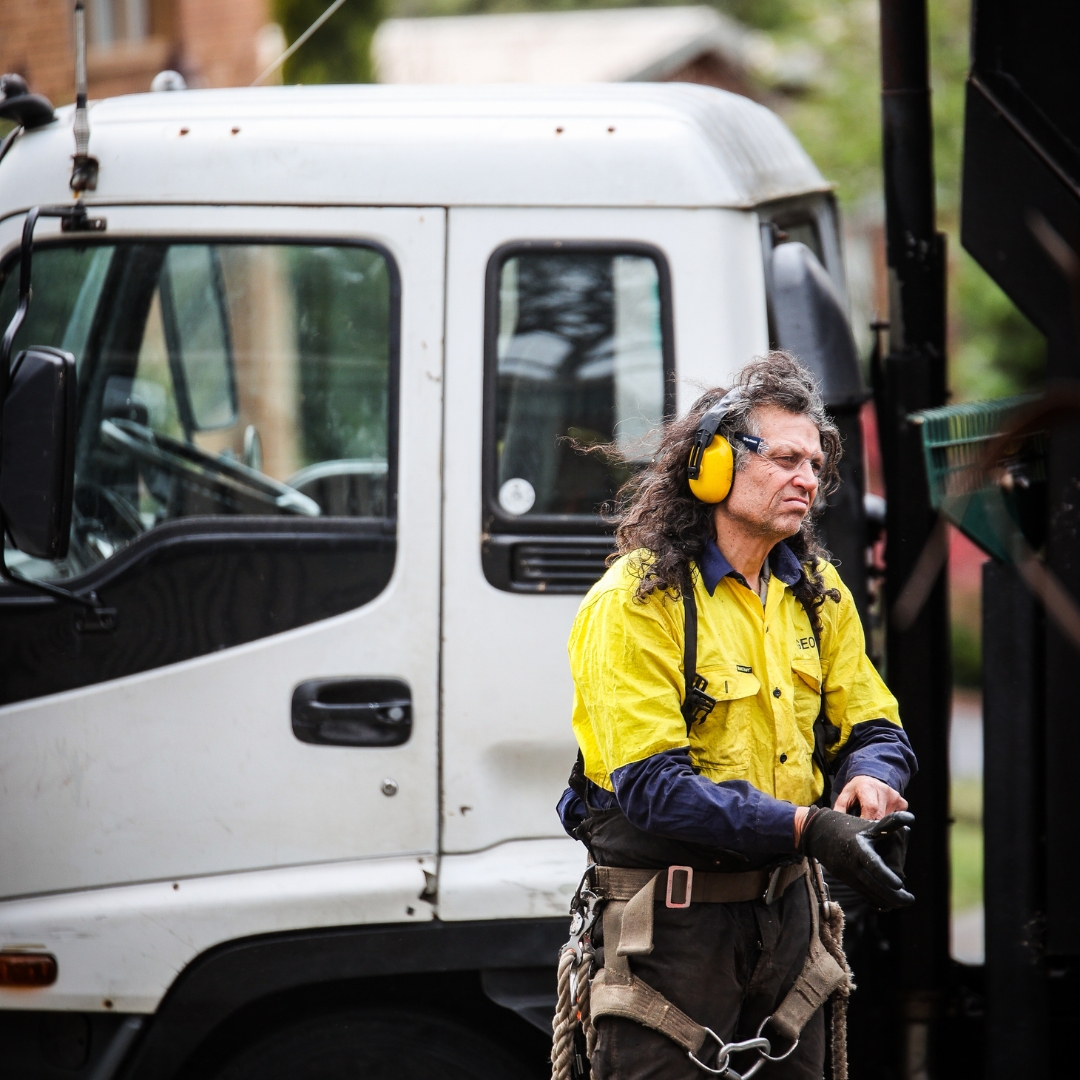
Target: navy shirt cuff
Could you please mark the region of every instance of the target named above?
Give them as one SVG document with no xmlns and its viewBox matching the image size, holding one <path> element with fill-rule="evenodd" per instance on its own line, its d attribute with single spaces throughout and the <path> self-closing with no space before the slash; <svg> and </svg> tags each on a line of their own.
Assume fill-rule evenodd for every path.
<svg viewBox="0 0 1080 1080">
<path fill-rule="evenodd" d="M 906 731 L 883 718 L 861 722 L 854 725 L 846 744 L 837 754 L 833 771 L 833 787 L 838 794 L 854 776 L 869 776 L 884 782 L 902 795 L 918 768 Z"/>
<path fill-rule="evenodd" d="M 557 811 L 564 830 L 572 837 L 586 816 L 586 809 L 581 799 L 575 791 L 568 787 L 562 795 L 557 804 Z"/>
</svg>

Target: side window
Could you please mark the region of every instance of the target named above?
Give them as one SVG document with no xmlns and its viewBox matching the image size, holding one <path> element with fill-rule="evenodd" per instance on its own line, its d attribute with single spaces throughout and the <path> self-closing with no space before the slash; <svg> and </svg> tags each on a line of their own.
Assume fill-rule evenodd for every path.
<svg viewBox="0 0 1080 1080">
<path fill-rule="evenodd" d="M 76 247 L 43 247 L 34 257 L 35 302 L 15 344 L 16 351 L 31 341 L 74 351 L 78 365 L 79 409 L 72 544 L 64 563 L 40 562 L 8 549 L 8 564 L 39 578 L 74 577 L 109 557 L 140 535 L 176 519 L 225 516 L 284 517 L 299 521 L 325 517 L 393 518 L 394 398 L 397 287 L 394 268 L 384 253 L 372 247 L 287 244 L 173 244 L 144 242 Z M 0 289 L 0 320 L 7 320 L 17 288 L 17 263 L 7 265 Z"/>
<path fill-rule="evenodd" d="M 508 245 L 493 255 L 488 269 L 485 420 L 484 533 L 511 538 L 525 534 L 592 536 L 601 567 L 609 545 L 595 540 L 607 532 L 600 514 L 638 462 L 647 460 L 656 426 L 674 407 L 669 275 L 663 255 L 643 245 L 591 245 L 568 243 Z M 502 545 L 503 569 L 492 569 L 485 553 L 489 581 L 502 587 L 544 587 L 522 570 L 521 553 Z M 593 566 L 572 588 L 594 581 Z M 618 455 L 588 451 L 616 447 Z"/>
</svg>

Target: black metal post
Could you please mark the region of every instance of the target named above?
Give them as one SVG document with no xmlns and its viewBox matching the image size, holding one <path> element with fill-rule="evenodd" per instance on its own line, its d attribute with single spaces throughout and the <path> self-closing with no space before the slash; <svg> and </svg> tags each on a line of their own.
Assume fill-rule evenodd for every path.
<svg viewBox="0 0 1080 1080">
<path fill-rule="evenodd" d="M 886 601 L 890 611 L 935 527 L 935 516 L 929 505 L 918 429 L 906 420 L 910 413 L 946 402 L 945 330 L 945 243 L 936 231 L 926 9 L 925 0 L 881 0 L 882 109 L 887 253 L 890 289 L 890 339 L 877 393 L 887 499 Z M 915 907 L 881 921 L 895 954 L 899 1056 L 904 1077 L 917 1078 L 933 1074 L 936 1021 L 942 1016 L 949 971 L 948 752 L 951 682 L 946 574 L 942 573 L 913 625 L 902 630 L 890 622 L 887 633 L 887 677 L 921 766 L 907 796 L 917 818 L 908 859 L 908 885 L 917 898 Z"/>
<path fill-rule="evenodd" d="M 1023 1071 L 1032 1076 L 1047 1074 L 1049 1035 L 1044 950 L 1042 946 L 1044 851 L 1040 839 L 1045 829 L 1042 779 L 1043 729 L 1043 616 L 1034 598 L 1013 567 L 990 561 L 983 569 L 984 790 L 988 793 L 984 808 L 985 856 L 986 1019 L 985 1050 L 987 1080 L 1006 1080 Z M 995 795 L 1007 791 L 1007 799 Z"/>
</svg>

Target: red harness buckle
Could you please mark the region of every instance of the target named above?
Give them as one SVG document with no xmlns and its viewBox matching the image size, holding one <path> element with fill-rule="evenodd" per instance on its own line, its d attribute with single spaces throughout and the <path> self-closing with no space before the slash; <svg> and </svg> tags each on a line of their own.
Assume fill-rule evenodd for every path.
<svg viewBox="0 0 1080 1080">
<path fill-rule="evenodd" d="M 691 903 L 693 876 L 693 870 L 691 866 L 671 865 L 668 869 L 665 904 L 668 909 L 681 909 L 688 908 Z M 680 902 L 673 901 L 673 886 L 677 872 L 685 873 L 685 882 L 683 892 L 684 899 Z"/>
</svg>

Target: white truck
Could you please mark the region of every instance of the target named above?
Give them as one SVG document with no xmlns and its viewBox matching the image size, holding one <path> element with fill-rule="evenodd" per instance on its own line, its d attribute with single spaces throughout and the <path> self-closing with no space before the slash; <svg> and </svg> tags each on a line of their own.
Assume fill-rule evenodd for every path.
<svg viewBox="0 0 1080 1080">
<path fill-rule="evenodd" d="M 645 84 L 584 87 L 322 87 L 156 93 L 99 101 L 88 112 L 99 175 L 78 216 L 39 216 L 32 239 L 32 294 L 11 355 L 33 347 L 74 376 L 77 391 L 53 415 L 74 479 L 56 490 L 57 547 L 38 550 L 19 517 L 20 439 L 48 427 L 13 389 L 5 405 L 0 494 L 7 525 L 7 575 L 0 592 L 0 1069 L 9 1077 L 173 1078 L 520 1077 L 544 1075 L 558 950 L 586 853 L 563 833 L 554 808 L 574 757 L 565 640 L 578 603 L 611 552 L 611 526 L 598 511 L 649 447 L 648 431 L 772 342 L 793 348 L 817 370 L 849 440 L 847 483 L 826 525 L 857 596 L 863 592 L 862 464 L 856 411 L 865 396 L 845 315 L 838 221 L 829 186 L 776 115 L 744 98 L 699 86 Z M 0 329 L 18 305 L 24 224 L 32 207 L 71 207 L 72 109 L 8 139 L 0 166 Z M 615 441 L 628 456 L 623 467 L 578 448 Z"/>
</svg>

